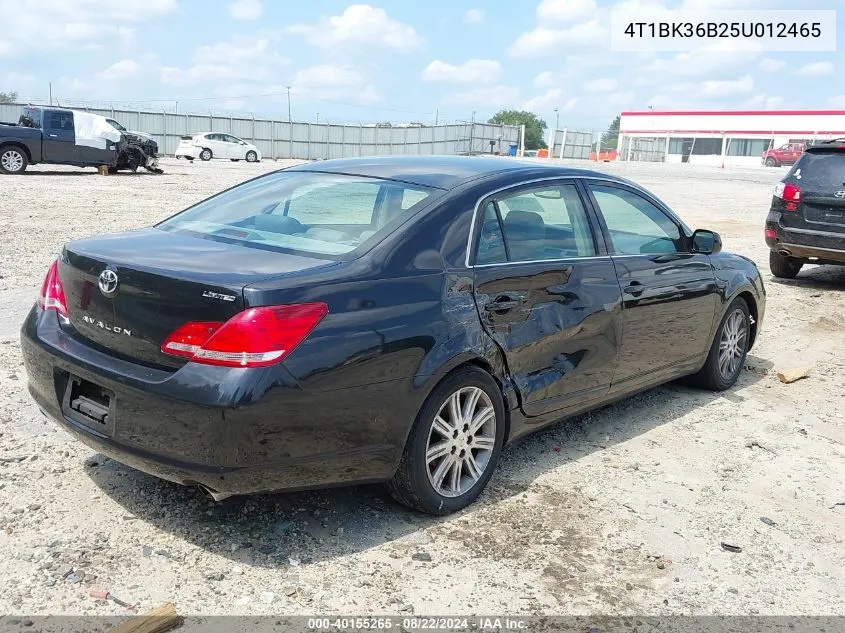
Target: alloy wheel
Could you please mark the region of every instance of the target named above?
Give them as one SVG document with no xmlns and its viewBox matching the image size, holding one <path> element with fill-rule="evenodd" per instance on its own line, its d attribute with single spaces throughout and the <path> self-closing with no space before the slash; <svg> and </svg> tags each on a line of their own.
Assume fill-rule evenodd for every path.
<svg viewBox="0 0 845 633">
<path fill-rule="evenodd" d="M 730 380 L 736 373 L 745 353 L 747 338 L 747 320 L 744 312 L 737 308 L 731 314 L 726 321 L 722 331 L 719 347 L 719 371 L 723 378 Z"/>
<path fill-rule="evenodd" d="M 485 391 L 477 387 L 464 387 L 451 394 L 442 405 L 435 416 L 430 430 L 426 447 L 426 469 L 430 483 L 439 494 L 446 497 L 458 497 L 470 490 L 482 476 L 490 464 L 496 441 L 496 415 L 492 401 Z"/>
<path fill-rule="evenodd" d="M 18 150 L 6 150 L 0 158 L 0 163 L 5 171 L 14 173 L 22 169 L 23 165 L 23 157 Z"/>
</svg>

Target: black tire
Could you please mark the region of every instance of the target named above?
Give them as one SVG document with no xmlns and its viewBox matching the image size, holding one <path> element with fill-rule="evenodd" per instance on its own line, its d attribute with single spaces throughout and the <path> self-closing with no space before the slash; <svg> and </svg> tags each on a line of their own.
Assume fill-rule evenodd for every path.
<svg viewBox="0 0 845 633">
<path fill-rule="evenodd" d="M 245 160 L 250 163 L 257 162 L 258 158 L 257 154 L 255 151 L 251 150 L 246 153 Z"/>
<path fill-rule="evenodd" d="M 767 157 L 765 162 L 766 166 L 772 167 L 776 167 L 779 165 L 778 164 L 777 160 L 771 157 Z"/>
<path fill-rule="evenodd" d="M 769 260 L 770 269 L 773 275 L 778 278 L 790 279 L 794 279 L 800 271 L 804 263 L 802 260 L 779 254 L 775 251 L 770 251 Z"/>
<path fill-rule="evenodd" d="M 741 298 L 736 298 L 731 303 L 725 313 L 717 330 L 704 366 L 698 373 L 692 376 L 690 381 L 697 386 L 715 391 L 723 391 L 732 387 L 742 372 L 749 347 L 751 334 L 750 315 L 748 304 Z M 735 369 L 723 373 L 720 365 L 722 344 L 727 324 L 733 318 L 737 318 L 741 321 L 742 339 L 738 349 L 739 354 Z M 735 317 L 738 312 L 741 316 Z M 726 369 L 730 369 L 729 365 Z"/>
<path fill-rule="evenodd" d="M 411 430 L 398 468 L 393 478 L 386 484 L 389 491 L 396 500 L 409 507 L 433 515 L 445 515 L 465 508 L 479 496 L 489 481 L 498 462 L 505 436 L 505 410 L 500 390 L 496 382 L 489 374 L 479 368 L 470 366 L 462 368 L 449 375 L 436 387 L 423 404 Z M 494 416 L 492 429 L 488 429 L 488 442 L 492 442 L 492 450 L 482 455 L 482 450 L 471 448 L 478 438 L 468 437 L 456 437 L 451 440 L 438 431 L 433 429 L 435 418 L 453 395 L 474 388 L 479 389 L 488 399 L 479 396 L 478 401 L 487 411 L 492 405 Z M 466 490 L 452 496 L 441 494 L 432 482 L 426 455 L 429 448 L 429 439 L 442 436 L 442 444 L 454 443 L 450 453 L 444 455 L 441 460 L 451 459 L 454 464 L 459 454 L 470 453 L 473 465 L 480 466 L 475 457 L 486 459 L 478 479 L 472 484 L 473 476 L 463 473 L 463 460 L 457 471 L 458 491 L 466 484 Z M 444 473 L 449 476 L 454 472 L 452 468 L 445 468 Z M 456 449 L 454 444 L 461 444 L 463 448 Z"/>
<path fill-rule="evenodd" d="M 200 159 L 205 162 L 209 161 L 213 158 L 213 154 L 211 150 L 207 148 L 205 148 L 201 151 L 200 155 Z"/>
<path fill-rule="evenodd" d="M 11 175 L 15 175 L 23 173 L 26 169 L 29 163 L 26 153 L 19 147 L 12 145 L 0 146 L 0 173 Z"/>
</svg>

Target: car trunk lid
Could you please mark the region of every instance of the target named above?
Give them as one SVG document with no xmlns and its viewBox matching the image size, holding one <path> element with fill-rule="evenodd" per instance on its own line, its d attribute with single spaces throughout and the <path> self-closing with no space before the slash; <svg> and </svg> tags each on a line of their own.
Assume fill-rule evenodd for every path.
<svg viewBox="0 0 845 633">
<path fill-rule="evenodd" d="M 790 205 L 788 200 L 783 202 L 781 222 L 784 227 L 789 228 L 845 234 L 845 150 L 838 147 L 809 149 L 785 178 L 783 182 L 797 188 L 800 192 L 797 204 Z M 794 194 L 789 196 L 794 199 Z"/>
<path fill-rule="evenodd" d="M 59 274 L 67 299 L 68 322 L 63 326 L 93 346 L 128 360 L 156 367 L 177 368 L 186 363 L 185 359 L 161 352 L 161 345 L 172 332 L 189 321 L 225 322 L 244 308 L 243 288 L 247 285 L 265 279 L 334 263 L 325 260 L 257 249 L 155 229 L 143 230 L 97 237 L 71 243 L 66 246 L 59 265 Z"/>
</svg>

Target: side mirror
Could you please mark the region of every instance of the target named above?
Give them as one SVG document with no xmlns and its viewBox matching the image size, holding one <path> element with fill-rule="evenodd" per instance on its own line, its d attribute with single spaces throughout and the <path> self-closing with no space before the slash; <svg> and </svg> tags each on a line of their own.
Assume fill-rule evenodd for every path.
<svg viewBox="0 0 845 633">
<path fill-rule="evenodd" d="M 708 254 L 712 254 L 720 252 L 722 248 L 722 242 L 719 234 L 709 230 L 698 229 L 694 232 L 692 238 L 692 251 L 696 253 Z"/>
</svg>

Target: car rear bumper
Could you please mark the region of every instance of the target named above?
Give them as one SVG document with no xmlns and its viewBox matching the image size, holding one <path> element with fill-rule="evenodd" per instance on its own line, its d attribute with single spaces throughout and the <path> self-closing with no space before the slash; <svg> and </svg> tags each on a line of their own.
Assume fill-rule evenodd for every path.
<svg viewBox="0 0 845 633">
<path fill-rule="evenodd" d="M 279 366 L 270 371 L 211 367 L 189 363 L 175 372 L 152 369 L 115 358 L 83 344 L 61 329 L 56 314 L 33 308 L 21 330 L 22 352 L 29 381 L 29 391 L 42 412 L 88 446 L 117 461 L 160 478 L 186 485 L 200 485 L 222 497 L 239 494 L 327 487 L 387 480 L 394 474 L 413 418 L 388 408 L 403 387 L 395 381 L 316 394 L 305 393 Z M 74 377 L 111 391 L 113 404 L 111 428 L 98 426 L 67 406 L 65 395 Z"/>
<path fill-rule="evenodd" d="M 188 147 L 178 147 L 174 155 L 178 158 L 180 157 L 195 158 L 199 156 L 201 149 L 195 146 L 190 146 Z"/>
<path fill-rule="evenodd" d="M 807 259 L 818 259 L 822 263 L 845 263 L 845 233 L 839 233 L 801 228 L 784 227 L 780 222 L 780 214 L 774 213 L 768 217 L 766 224 L 767 231 L 773 231 L 775 236 L 766 235 L 765 240 L 770 249 L 792 257 Z"/>
</svg>

